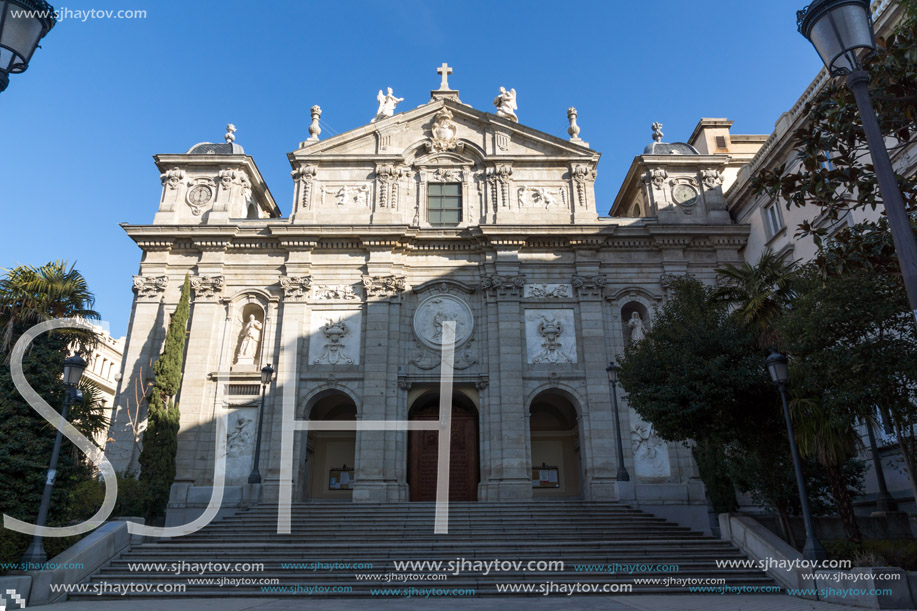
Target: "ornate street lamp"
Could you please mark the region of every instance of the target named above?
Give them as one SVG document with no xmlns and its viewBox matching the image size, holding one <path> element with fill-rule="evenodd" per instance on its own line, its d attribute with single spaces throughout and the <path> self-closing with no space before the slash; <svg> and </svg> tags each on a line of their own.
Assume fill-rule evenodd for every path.
<svg viewBox="0 0 917 611">
<path fill-rule="evenodd" d="M 0 0 L 0 92 L 6 89 L 9 82 L 9 74 L 21 73 L 26 70 L 40 40 L 52 29 L 56 22 L 55 9 L 44 0 Z"/>
<path fill-rule="evenodd" d="M 783 406 L 791 452 L 805 527 L 806 539 L 803 551 L 805 559 L 822 561 L 827 559 L 827 553 L 816 536 L 814 524 L 809 505 L 806 487 L 802 469 L 801 461 L 786 397 L 786 386 L 789 379 L 787 357 L 773 350 L 765 362 L 772 381 L 777 385 Z"/>
<path fill-rule="evenodd" d="M 846 83 L 856 100 L 892 235 L 911 309 L 917 324 L 917 245 L 868 90 L 869 74 L 861 67 L 858 51 L 873 52 L 876 48 L 869 0 L 815 0 L 805 9 L 797 12 L 797 28 L 815 47 L 831 76 L 846 76 Z"/>
<path fill-rule="evenodd" d="M 618 481 L 629 481 L 629 475 L 624 464 L 622 440 L 620 428 L 618 403 L 616 387 L 617 383 L 617 371 L 618 367 L 615 362 L 611 362 L 606 369 L 609 381 L 612 387 L 612 392 L 614 411 L 616 440 L 617 444 L 617 461 L 618 465 L 617 478 Z"/>
<path fill-rule="evenodd" d="M 260 455 L 262 431 L 265 397 L 266 388 L 271 384 L 274 372 L 273 368 L 268 363 L 261 371 L 262 394 L 257 427 L 255 451 L 253 459 L 252 470 L 248 479 L 249 484 L 260 484 L 262 480 L 259 470 Z"/>
<path fill-rule="evenodd" d="M 65 389 L 60 416 L 62 421 L 66 421 L 70 404 L 79 400 L 76 388 L 87 365 L 86 361 L 77 355 L 66 358 L 64 364 L 63 382 Z M 62 440 L 62 430 L 58 427 L 38 514 L 36 525 L 42 527 L 46 525 L 53 487 L 57 472 L 57 466 Z M 43 546 L 43 536 L 36 534 L 20 561 L 24 564 L 43 564 L 48 558 Z M 30 567 L 24 566 L 24 570 Z"/>
</svg>

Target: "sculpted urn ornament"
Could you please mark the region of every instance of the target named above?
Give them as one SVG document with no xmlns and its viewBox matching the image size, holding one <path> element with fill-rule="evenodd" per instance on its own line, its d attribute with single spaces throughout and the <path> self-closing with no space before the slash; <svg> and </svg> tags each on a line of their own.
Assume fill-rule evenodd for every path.
<svg viewBox="0 0 917 611">
<path fill-rule="evenodd" d="M 369 123 L 374 123 L 378 121 L 394 115 L 395 108 L 397 104 L 405 99 L 394 96 L 392 88 L 388 86 L 386 95 L 380 90 L 377 95 L 377 100 L 379 104 L 375 118 Z"/>
<path fill-rule="evenodd" d="M 515 89 L 511 88 L 508 93 L 504 87 L 500 87 L 500 94 L 494 99 L 494 105 L 497 109 L 496 114 L 500 117 L 510 120 L 514 122 L 518 122 L 518 118 L 514 111 L 517 110 L 516 95 Z"/>
</svg>

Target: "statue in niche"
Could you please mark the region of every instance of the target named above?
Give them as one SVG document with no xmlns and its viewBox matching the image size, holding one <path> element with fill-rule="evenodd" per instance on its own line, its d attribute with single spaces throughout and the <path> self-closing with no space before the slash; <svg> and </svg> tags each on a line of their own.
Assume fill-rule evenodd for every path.
<svg viewBox="0 0 917 611">
<path fill-rule="evenodd" d="M 628 322 L 628 326 L 631 330 L 631 341 L 636 342 L 645 339 L 645 327 L 642 318 L 639 313 L 635 311 L 631 314 L 631 318 Z"/>
<path fill-rule="evenodd" d="M 379 104 L 375 118 L 370 121 L 372 123 L 394 115 L 395 108 L 397 104 L 404 100 L 393 95 L 393 91 L 391 87 L 387 87 L 387 94 L 385 94 L 380 90 L 377 95 L 377 100 Z"/>
<path fill-rule="evenodd" d="M 258 352 L 260 344 L 263 325 L 254 315 L 250 313 L 248 321 L 244 326 L 241 334 L 242 337 L 236 358 L 236 364 L 254 364 L 254 359 Z"/>
<path fill-rule="evenodd" d="M 517 109 L 515 88 L 511 88 L 508 93 L 504 87 L 500 87 L 500 94 L 494 99 L 494 105 L 497 109 L 496 114 L 500 117 L 510 120 L 518 123 L 518 119 L 514 111 Z"/>
</svg>

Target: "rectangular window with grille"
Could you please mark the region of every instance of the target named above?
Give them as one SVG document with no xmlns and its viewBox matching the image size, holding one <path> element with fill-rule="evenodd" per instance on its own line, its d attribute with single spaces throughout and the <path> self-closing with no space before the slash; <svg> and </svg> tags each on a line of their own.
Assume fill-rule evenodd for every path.
<svg viewBox="0 0 917 611">
<path fill-rule="evenodd" d="M 428 183 L 428 222 L 434 226 L 457 226 L 462 221 L 462 192 L 460 183 Z"/>
</svg>

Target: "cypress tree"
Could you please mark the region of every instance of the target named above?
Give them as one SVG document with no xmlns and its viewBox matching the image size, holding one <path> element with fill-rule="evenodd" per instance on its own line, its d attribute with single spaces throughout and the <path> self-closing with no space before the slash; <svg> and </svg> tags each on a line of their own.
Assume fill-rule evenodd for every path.
<svg viewBox="0 0 917 611">
<path fill-rule="evenodd" d="M 184 354 L 186 329 L 190 311 L 190 281 L 186 275 L 179 302 L 170 322 L 163 351 L 153 367 L 154 379 L 148 403 L 148 424 L 143 436 L 143 445 L 139 458 L 141 470 L 139 481 L 147 487 L 151 500 L 146 517 L 153 518 L 164 515 L 176 469 L 177 439 L 181 413 L 175 399 L 181 383 Z"/>
</svg>

